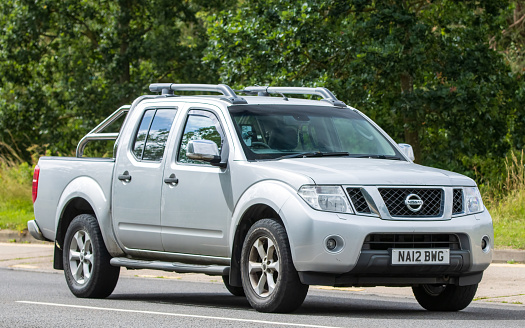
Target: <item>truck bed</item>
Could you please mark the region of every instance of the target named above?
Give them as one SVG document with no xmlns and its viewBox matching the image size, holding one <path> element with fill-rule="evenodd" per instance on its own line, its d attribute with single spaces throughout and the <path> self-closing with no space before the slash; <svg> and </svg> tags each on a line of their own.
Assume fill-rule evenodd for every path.
<svg viewBox="0 0 525 328">
<path fill-rule="evenodd" d="M 69 201 L 70 201 L 76 196 L 87 197 L 88 202 L 96 194 L 107 203 L 106 204 L 94 203 L 90 203 L 95 210 L 106 212 L 110 207 L 113 169 L 115 160 L 112 158 L 87 158 L 65 157 L 42 157 L 39 161 L 40 172 L 39 181 L 38 196 L 34 205 L 35 215 L 38 224 L 44 236 L 50 240 L 55 240 L 56 226 L 61 213 L 57 213 L 57 209 L 64 209 Z M 66 200 L 64 195 L 69 195 Z M 104 213 L 106 216 L 110 213 Z"/>
</svg>

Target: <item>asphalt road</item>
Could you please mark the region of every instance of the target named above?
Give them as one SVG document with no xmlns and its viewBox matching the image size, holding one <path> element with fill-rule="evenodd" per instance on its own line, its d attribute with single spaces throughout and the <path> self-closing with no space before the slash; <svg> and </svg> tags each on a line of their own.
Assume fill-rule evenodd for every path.
<svg viewBox="0 0 525 328">
<path fill-rule="evenodd" d="M 525 307 L 511 304 L 474 303 L 465 310 L 455 313 L 434 313 L 423 310 L 412 297 L 365 294 L 342 291 L 311 289 L 303 306 L 292 314 L 265 314 L 254 311 L 244 298 L 231 296 L 220 282 L 195 282 L 172 279 L 146 278 L 122 276 L 113 294 L 108 299 L 77 299 L 69 291 L 61 272 L 38 272 L 0 268 L 0 327 L 219 327 L 429 327 L 483 327 L 488 326 L 525 327 Z"/>
</svg>

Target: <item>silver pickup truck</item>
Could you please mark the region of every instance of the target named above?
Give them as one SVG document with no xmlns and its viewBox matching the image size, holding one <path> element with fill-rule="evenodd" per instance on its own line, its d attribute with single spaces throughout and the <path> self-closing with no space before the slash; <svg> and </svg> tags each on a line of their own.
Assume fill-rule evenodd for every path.
<svg viewBox="0 0 525 328">
<path fill-rule="evenodd" d="M 287 312 L 295 310 L 303 303 L 310 285 L 347 286 L 411 286 L 417 300 L 425 309 L 433 311 L 457 311 L 469 306 L 493 254 L 493 230 L 491 217 L 485 208 L 475 182 L 464 175 L 414 164 L 412 148 L 405 144 L 397 144 L 378 126 L 364 114 L 340 101 L 326 88 L 250 87 L 235 92 L 226 85 L 205 85 L 160 83 L 150 85 L 150 90 L 162 94 L 138 97 L 131 106 L 123 106 L 83 138 L 77 146 L 77 158 L 41 157 L 35 170 L 33 184 L 35 219 L 27 223 L 34 238 L 55 242 L 54 268 L 63 270 L 70 290 L 78 297 L 105 297 L 111 294 L 118 280 L 120 267 L 131 269 L 156 269 L 183 273 L 191 272 L 222 276 L 225 286 L 233 295 L 246 297 L 255 310 L 266 312 Z M 113 158 L 83 158 L 85 146 L 95 140 L 115 140 Z M 118 132 L 103 132 L 119 119 L 124 121 Z M 206 95 L 180 96 L 180 90 Z M 318 95 L 322 100 L 305 99 L 305 95 Z M 289 94 L 300 94 L 302 98 L 290 98 Z"/>
</svg>

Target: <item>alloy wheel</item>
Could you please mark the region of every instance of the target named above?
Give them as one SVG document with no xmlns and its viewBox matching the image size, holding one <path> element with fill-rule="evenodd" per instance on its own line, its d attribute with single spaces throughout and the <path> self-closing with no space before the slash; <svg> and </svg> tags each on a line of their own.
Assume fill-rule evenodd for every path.
<svg viewBox="0 0 525 328">
<path fill-rule="evenodd" d="M 74 235 L 71 241 L 69 252 L 69 263 L 72 276 L 78 284 L 82 285 L 88 282 L 91 276 L 93 268 L 93 248 L 90 236 L 85 230 L 79 230 Z"/>
<path fill-rule="evenodd" d="M 279 272 L 280 267 L 279 262 L 278 252 L 274 243 L 272 240 L 265 236 L 257 238 L 251 247 L 249 257 L 249 274 L 251 286 L 257 295 L 264 298 L 270 296 L 275 289 L 278 282 Z"/>
</svg>

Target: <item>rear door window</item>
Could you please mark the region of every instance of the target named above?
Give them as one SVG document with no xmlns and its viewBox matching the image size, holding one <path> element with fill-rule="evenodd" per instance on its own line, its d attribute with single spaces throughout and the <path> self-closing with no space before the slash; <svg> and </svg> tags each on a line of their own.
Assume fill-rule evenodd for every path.
<svg viewBox="0 0 525 328">
<path fill-rule="evenodd" d="M 138 161 L 139 160 L 160 162 L 163 157 L 166 142 L 176 113 L 176 109 L 149 109 L 145 111 L 135 137 L 135 141 L 133 145 L 132 152 Z"/>
</svg>

